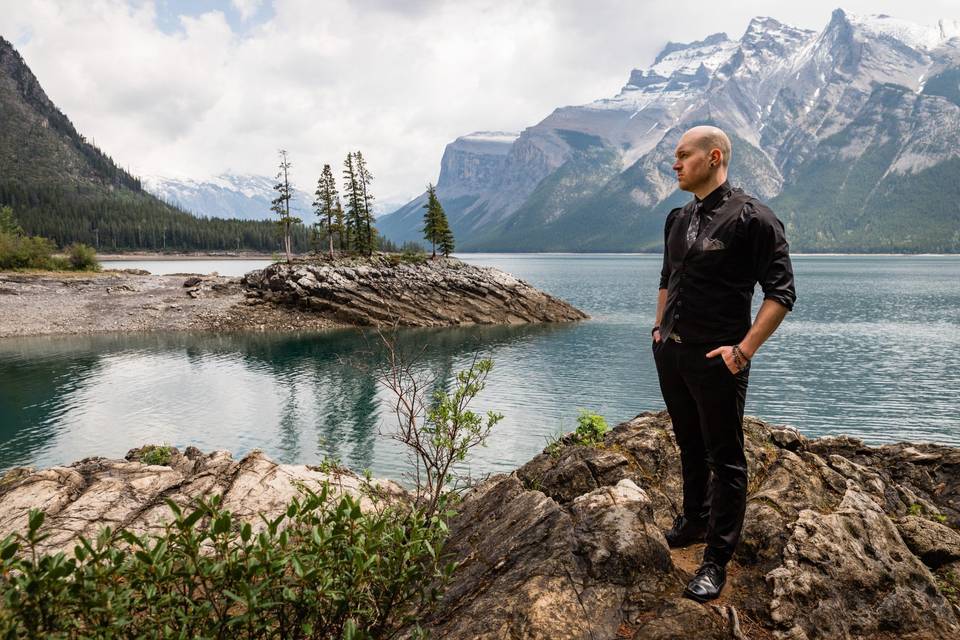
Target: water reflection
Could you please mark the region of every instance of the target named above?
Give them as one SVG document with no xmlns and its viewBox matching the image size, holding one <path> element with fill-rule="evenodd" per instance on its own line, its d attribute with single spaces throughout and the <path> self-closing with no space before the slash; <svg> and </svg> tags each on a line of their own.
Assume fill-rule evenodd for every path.
<svg viewBox="0 0 960 640">
<path fill-rule="evenodd" d="M 59 464 L 92 455 L 121 456 L 131 447 L 157 441 L 244 453 L 257 447 L 283 462 L 317 463 L 325 456 L 335 456 L 351 467 L 398 479 L 409 466 L 399 444 L 381 435 L 393 425 L 391 398 L 364 369 L 378 361 L 376 341 L 358 330 L 286 335 L 142 335 L 15 339 L 0 340 L 0 467 Z M 960 313 L 960 260 L 956 257 L 797 257 L 798 305 L 756 358 L 746 405 L 749 414 L 798 427 L 809 436 L 846 433 L 877 443 L 908 439 L 960 444 Z M 662 405 L 649 345 L 648 325 L 653 316 L 660 263 L 658 256 L 561 256 L 473 255 L 466 260 L 498 266 L 586 310 L 593 320 L 577 324 L 407 330 L 399 334 L 399 348 L 410 352 L 428 344 L 418 366 L 443 386 L 477 354 L 494 359 L 494 370 L 474 409 L 505 414 L 487 445 L 471 458 L 476 473 L 509 471 L 540 451 L 548 435 L 573 428 L 580 407 L 600 412 L 611 425 Z"/>
<path fill-rule="evenodd" d="M 353 329 L 316 334 L 120 335 L 0 340 L 0 467 L 59 464 L 94 455 L 116 457 L 145 442 L 165 441 L 181 447 L 193 445 L 205 450 L 226 449 L 241 454 L 258 447 L 284 462 L 316 463 L 325 456 L 337 457 L 352 467 L 400 473 L 405 464 L 397 444 L 381 438 L 384 417 L 392 419 L 390 397 L 369 372 L 384 359 L 377 335 Z M 460 362 L 465 365 L 477 352 L 489 353 L 545 335 L 564 332 L 560 325 L 399 331 L 395 336 L 398 353 L 419 354 L 417 370 L 436 379 L 440 388 L 448 388 Z"/>
</svg>

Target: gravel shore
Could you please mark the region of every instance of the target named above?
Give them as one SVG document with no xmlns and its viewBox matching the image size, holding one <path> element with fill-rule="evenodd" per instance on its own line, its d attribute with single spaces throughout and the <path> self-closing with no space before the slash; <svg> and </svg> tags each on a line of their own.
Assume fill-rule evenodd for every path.
<svg viewBox="0 0 960 640">
<path fill-rule="evenodd" d="M 248 295 L 238 278 L 184 274 L 163 276 L 110 270 L 97 273 L 48 272 L 0 272 L 0 337 L 142 331 L 277 330 L 325 329 L 344 325 L 317 314 L 255 301 L 255 306 L 248 303 Z"/>
</svg>

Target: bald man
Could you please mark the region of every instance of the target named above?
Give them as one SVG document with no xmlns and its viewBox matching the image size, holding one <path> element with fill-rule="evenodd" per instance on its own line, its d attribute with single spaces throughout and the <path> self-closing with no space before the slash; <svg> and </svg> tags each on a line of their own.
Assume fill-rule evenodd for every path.
<svg viewBox="0 0 960 640">
<path fill-rule="evenodd" d="M 686 131 L 676 147 L 674 168 L 680 189 L 695 195 L 686 206 L 671 211 L 665 221 L 665 245 L 653 334 L 653 349 L 660 385 L 680 451 L 683 482 L 683 509 L 665 535 L 670 547 L 682 547 L 706 541 L 702 562 L 683 594 L 701 603 L 718 597 L 726 581 L 726 569 L 740 538 L 746 505 L 747 465 L 744 453 L 742 425 L 750 361 L 792 308 L 796 298 L 793 275 L 784 227 L 769 208 L 726 181 L 732 150 L 727 134 L 713 126 L 699 126 Z M 750 318 L 753 290 L 759 282 L 765 298 L 754 321 Z"/>
</svg>

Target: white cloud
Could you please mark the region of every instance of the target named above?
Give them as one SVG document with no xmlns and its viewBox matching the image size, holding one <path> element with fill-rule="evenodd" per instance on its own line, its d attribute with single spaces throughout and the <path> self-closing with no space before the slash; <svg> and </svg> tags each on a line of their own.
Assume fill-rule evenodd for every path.
<svg viewBox="0 0 960 640">
<path fill-rule="evenodd" d="M 273 175 L 278 147 L 290 150 L 297 187 L 311 191 L 324 161 L 338 168 L 348 150 L 362 149 L 375 175 L 374 191 L 381 201 L 397 201 L 419 193 L 427 181 L 436 181 L 444 145 L 457 136 L 479 129 L 518 130 L 536 123 L 556 107 L 613 95 L 625 82 L 632 67 L 647 65 L 666 41 L 690 41 L 720 30 L 738 38 L 753 15 L 770 15 L 795 26 L 822 29 L 836 5 L 814 0 L 799 5 L 740 0 L 706 4 L 687 0 L 664 2 L 625 0 L 537 0 L 522 3 L 481 0 L 396 2 L 389 0 L 274 0 L 268 21 L 255 23 L 263 0 L 231 0 L 245 22 L 242 35 L 233 32 L 222 10 L 179 19 L 181 28 L 167 34 L 159 29 L 153 2 L 21 0 L 0 0 L 0 35 L 17 41 L 20 51 L 51 98 L 86 135 L 122 164 L 140 173 L 205 177 L 227 170 Z M 852 13 L 889 13 L 925 23 L 959 13 L 952 1 L 933 0 L 905 9 L 901 1 L 858 1 L 845 4 Z"/>
<path fill-rule="evenodd" d="M 232 4 L 239 13 L 242 21 L 247 21 L 255 15 L 263 5 L 263 0 L 232 0 Z"/>
</svg>

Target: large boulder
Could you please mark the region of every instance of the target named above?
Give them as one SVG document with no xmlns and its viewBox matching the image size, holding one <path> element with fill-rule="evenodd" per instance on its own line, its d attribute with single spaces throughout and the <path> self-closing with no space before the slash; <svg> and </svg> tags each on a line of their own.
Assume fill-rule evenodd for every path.
<svg viewBox="0 0 960 640">
<path fill-rule="evenodd" d="M 538 290 L 522 280 L 493 268 L 473 266 L 452 258 L 441 258 L 405 261 L 398 256 L 375 254 L 375 256 L 331 259 L 319 257 L 309 262 L 277 263 L 247 274 L 242 281 L 250 291 L 265 301 L 307 309 L 337 322 L 363 326 L 399 325 L 412 326 L 442 326 L 476 324 L 516 324 L 534 322 L 564 322 L 585 319 L 587 315 L 565 302 Z"/>
<path fill-rule="evenodd" d="M 661 534 L 681 508 L 680 459 L 667 413 L 646 413 L 609 431 L 602 446 L 584 447 L 568 436 L 512 473 L 493 477 L 467 494 L 451 524 L 450 557 L 464 562 L 436 612 L 420 622 L 440 638 L 753 638 L 960 638 L 954 566 L 956 530 L 946 524 L 909 515 L 918 509 L 950 524 L 957 523 L 958 449 L 928 445 L 890 445 L 873 448 L 854 438 L 808 439 L 792 428 L 772 426 L 753 418 L 744 419 L 745 447 L 749 465 L 748 506 L 742 542 L 728 569 L 728 584 L 719 600 L 703 606 L 680 596 L 699 560 L 703 545 L 669 551 Z"/>
</svg>

